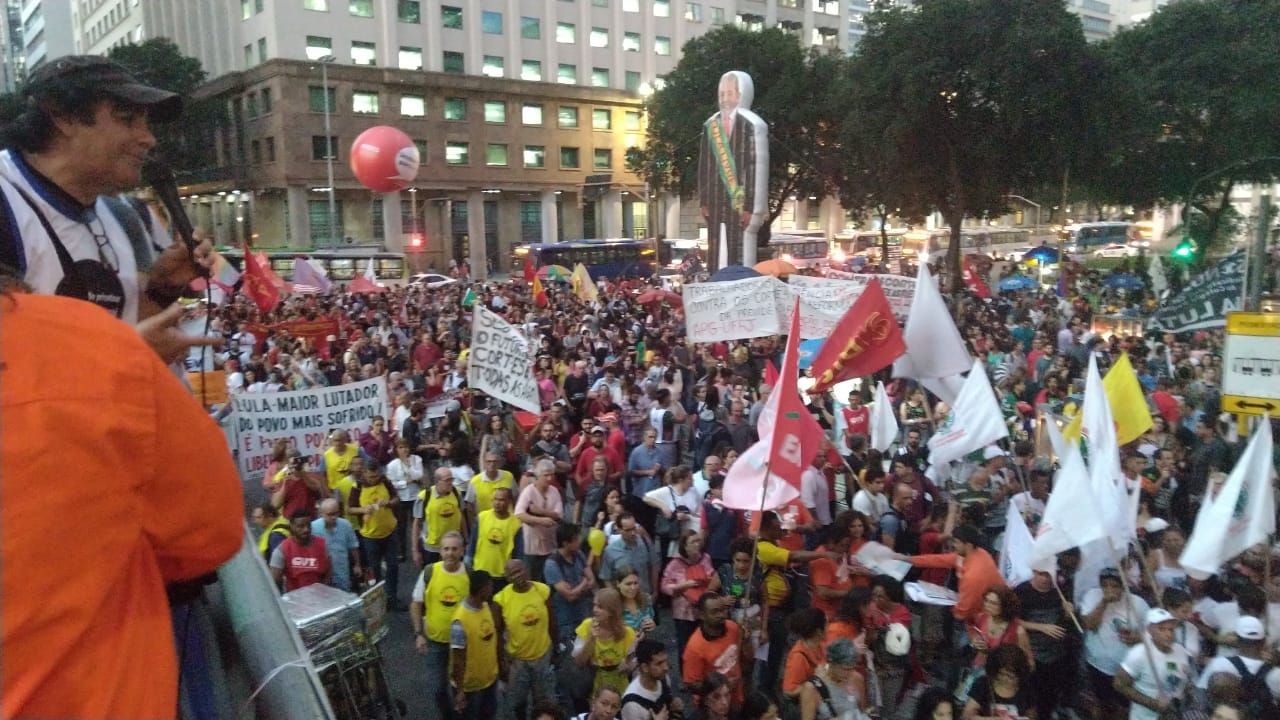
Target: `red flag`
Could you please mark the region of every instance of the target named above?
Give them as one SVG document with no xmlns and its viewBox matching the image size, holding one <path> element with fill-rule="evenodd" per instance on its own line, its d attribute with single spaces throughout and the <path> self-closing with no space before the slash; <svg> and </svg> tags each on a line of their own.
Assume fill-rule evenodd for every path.
<svg viewBox="0 0 1280 720">
<path fill-rule="evenodd" d="M 968 257 L 963 258 L 962 274 L 963 280 L 968 288 L 981 298 L 985 299 L 989 298 L 991 294 L 988 287 L 971 265 Z"/>
<path fill-rule="evenodd" d="M 524 278 L 527 283 L 533 283 L 537 278 L 535 269 L 530 258 L 527 254 L 524 260 L 523 274 Z"/>
<path fill-rule="evenodd" d="M 548 298 L 539 278 L 535 275 L 532 281 L 532 295 L 535 302 L 538 307 L 546 307 L 548 303 Z"/>
<path fill-rule="evenodd" d="M 272 283 L 265 268 L 260 264 L 258 258 L 253 255 L 245 244 L 244 253 L 243 292 L 257 305 L 260 311 L 264 313 L 269 312 L 279 304 L 279 291 Z"/>
<path fill-rule="evenodd" d="M 870 375 L 890 364 L 907 350 L 901 331 L 878 279 L 873 278 L 837 324 L 823 344 L 812 364 L 811 371 L 817 382 L 809 392 L 820 392 L 843 380 Z"/>
<path fill-rule="evenodd" d="M 773 390 L 761 418 L 761 437 L 769 437 L 769 472 L 781 478 L 798 490 L 801 486 L 801 475 L 820 451 L 824 433 L 821 427 L 804 406 L 798 391 L 800 326 L 799 305 L 798 299 L 793 307 L 790 329 L 778 384 Z"/>
<path fill-rule="evenodd" d="M 763 383 L 770 386 L 772 388 L 776 387 L 779 377 L 778 371 L 770 359 L 767 359 L 764 375 Z"/>
</svg>

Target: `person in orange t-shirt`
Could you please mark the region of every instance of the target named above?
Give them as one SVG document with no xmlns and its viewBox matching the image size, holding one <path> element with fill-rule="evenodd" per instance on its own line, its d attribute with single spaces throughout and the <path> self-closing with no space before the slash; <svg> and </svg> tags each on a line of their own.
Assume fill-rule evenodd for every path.
<svg viewBox="0 0 1280 720">
<path fill-rule="evenodd" d="M 982 532 L 971 525 L 964 525 L 955 529 L 952 536 L 954 552 L 928 555 L 900 556 L 919 568 L 955 568 L 958 578 L 957 603 L 953 608 L 953 614 L 958 620 L 973 622 L 983 610 L 982 596 L 993 587 L 1004 588 L 1006 584 L 993 558 L 981 545 L 983 538 Z"/>
<path fill-rule="evenodd" d="M 708 591 L 699 598 L 698 609 L 701 615 L 701 622 L 685 646 L 681 660 L 682 680 L 686 686 L 698 685 L 712 672 L 719 672 L 728 680 L 734 704 L 739 705 L 743 702 L 745 693 L 743 673 L 743 667 L 751 667 L 751 643 L 738 624 L 728 618 L 733 599 L 714 591 Z"/>
<path fill-rule="evenodd" d="M 812 560 L 809 566 L 812 589 L 812 605 L 825 613 L 829 621 L 833 619 L 840 602 L 853 587 L 853 569 L 848 562 L 848 551 L 850 543 L 848 526 L 831 525 L 825 544 L 817 548 L 816 552 L 835 552 L 841 560 L 835 561 L 822 557 Z"/>
<path fill-rule="evenodd" d="M 233 555 L 245 541 L 241 486 L 222 431 L 135 330 L 95 305 L 76 300 L 8 291 L 0 295 L 0 319 L 5 341 L 0 347 L 0 413 L 5 431 L 0 439 L 0 548 L 5 562 L 0 581 L 0 642 L 5 669 L 0 684 L 0 713 L 3 717 L 120 718 L 173 718 L 178 704 L 178 669 L 166 584 L 205 576 Z M 70 522 L 77 538 L 92 538 L 92 548 L 79 548 L 75 540 L 52 530 Z M 176 304 L 155 319 L 174 327 L 182 315 Z"/>
</svg>

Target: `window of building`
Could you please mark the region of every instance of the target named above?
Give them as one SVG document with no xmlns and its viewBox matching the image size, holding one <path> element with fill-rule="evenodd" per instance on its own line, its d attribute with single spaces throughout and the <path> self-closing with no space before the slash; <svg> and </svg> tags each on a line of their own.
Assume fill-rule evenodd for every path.
<svg viewBox="0 0 1280 720">
<path fill-rule="evenodd" d="M 418 70 L 423 67 L 423 52 L 421 47 L 400 46 L 398 56 L 398 67 L 401 69 Z"/>
<path fill-rule="evenodd" d="M 521 18 L 521 38 L 528 39 L 537 40 L 541 38 L 541 23 L 540 18 L 534 17 L 528 17 L 526 16 Z"/>
<path fill-rule="evenodd" d="M 533 60 L 523 60 L 521 70 L 521 79 L 528 81 L 542 81 L 542 65 L 541 61 Z"/>
<path fill-rule="evenodd" d="M 426 164 L 428 161 L 428 141 L 425 139 L 418 139 L 414 138 L 413 142 L 419 153 L 420 164 Z"/>
<path fill-rule="evenodd" d="M 558 126 L 561 128 L 571 129 L 579 127 L 579 109 L 577 106 L 565 105 L 561 105 L 558 110 Z"/>
<path fill-rule="evenodd" d="M 397 9 L 399 22 L 413 24 L 420 24 L 421 20 L 421 4 L 419 0 L 398 0 Z"/>
<path fill-rule="evenodd" d="M 654 0 L 653 9 L 653 13 L 655 17 L 670 17 L 670 0 Z"/>
<path fill-rule="evenodd" d="M 625 110 L 623 114 L 624 118 L 623 129 L 628 132 L 637 132 L 641 130 L 641 112 L 634 110 Z"/>
<path fill-rule="evenodd" d="M 251 159 L 254 164 L 260 164 L 262 161 L 261 144 L 259 140 L 251 140 Z"/>
<path fill-rule="evenodd" d="M 486 147 L 486 166 L 504 167 L 508 165 L 508 144 L 490 143 Z"/>
<path fill-rule="evenodd" d="M 526 103 L 522 105 L 521 119 L 523 125 L 530 126 L 541 126 L 543 123 L 543 105 L 536 103 Z"/>
<path fill-rule="evenodd" d="M 445 151 L 445 159 L 447 164 L 452 165 L 469 165 L 469 145 L 467 142 L 453 141 L 447 141 Z"/>
<path fill-rule="evenodd" d="M 252 16 L 252 8 L 250 0 L 241 0 L 242 20 L 249 20 Z"/>
<path fill-rule="evenodd" d="M 264 115 L 269 114 L 273 111 L 273 96 L 271 88 L 263 88 L 261 91 L 261 110 Z"/>
<path fill-rule="evenodd" d="M 597 48 L 606 48 L 609 44 L 609 30 L 605 28 L 592 27 L 590 35 L 590 46 Z"/>
<path fill-rule="evenodd" d="M 257 43 L 258 59 L 260 63 L 265 62 L 269 59 L 266 38 L 258 38 Z"/>
<path fill-rule="evenodd" d="M 612 150 L 605 148 L 598 148 L 593 151 L 593 169 L 604 170 L 612 168 Z"/>
<path fill-rule="evenodd" d="M 839 0 L 813 0 L 813 8 L 815 12 L 830 15 L 839 15 Z"/>
<path fill-rule="evenodd" d="M 400 115 L 407 117 L 425 117 L 426 113 L 426 101 L 425 96 L 414 94 L 403 94 L 400 99 Z"/>
<path fill-rule="evenodd" d="M 463 29 L 463 8 L 454 6 L 441 6 L 441 23 L 444 28 L 453 29 Z"/>
<path fill-rule="evenodd" d="M 449 73 L 456 73 L 460 74 L 465 72 L 465 57 L 463 53 L 451 51 L 443 51 L 443 71 Z"/>
<path fill-rule="evenodd" d="M 316 36 L 306 36 L 306 55 L 309 60 L 316 61 L 332 54 L 332 39 L 328 37 Z"/>
<path fill-rule="evenodd" d="M 662 36 L 655 36 L 655 53 L 660 56 L 667 56 L 671 55 L 671 41 L 670 37 Z"/>
<path fill-rule="evenodd" d="M 525 145 L 523 152 L 523 156 L 524 166 L 530 168 L 541 168 L 545 167 L 545 146 L 537 145 Z"/>
<path fill-rule="evenodd" d="M 309 86 L 309 109 L 313 112 L 323 112 L 336 110 L 336 88 L 330 87 L 327 89 L 321 86 Z"/>
<path fill-rule="evenodd" d="M 560 150 L 560 167 L 563 169 L 576 169 L 580 167 L 580 150 L 576 147 L 564 147 L 562 146 Z"/>
<path fill-rule="evenodd" d="M 572 64 L 568 64 L 560 63 L 557 69 L 557 82 L 561 84 L 568 84 L 572 85 L 577 83 L 576 65 Z"/>
<path fill-rule="evenodd" d="M 835 28 L 821 27 L 816 27 L 812 29 L 811 44 L 816 46 L 830 48 L 838 47 L 838 32 Z"/>
<path fill-rule="evenodd" d="M 764 27 L 764 17 L 759 15 L 744 13 L 739 13 L 737 17 L 737 24 L 745 30 L 752 31 L 763 31 Z"/>
<path fill-rule="evenodd" d="M 576 43 L 576 26 L 572 23 L 558 22 L 556 28 L 556 42 L 562 44 L 572 44 Z"/>
<path fill-rule="evenodd" d="M 695 22 L 699 23 L 703 21 L 703 12 L 701 3 L 687 2 L 685 8 L 685 20 L 691 22 Z"/>
<path fill-rule="evenodd" d="M 592 0 L 592 6 L 597 7 L 605 8 L 609 7 L 609 0 Z"/>
<path fill-rule="evenodd" d="M 521 201 L 520 206 L 521 234 L 521 243 L 536 243 L 542 241 L 542 210 L 540 201 Z"/>
<path fill-rule="evenodd" d="M 303 0 L 303 6 L 304 10 L 327 12 L 328 8 L 328 0 Z"/>
<path fill-rule="evenodd" d="M 591 81 L 590 85 L 593 87 L 609 87 L 609 70 L 606 68 L 592 67 Z"/>
<path fill-rule="evenodd" d="M 268 137 L 264 139 L 264 151 L 265 161 L 269 163 L 276 161 L 276 150 L 274 137 Z"/>
<path fill-rule="evenodd" d="M 246 96 L 246 100 L 245 105 L 247 117 L 254 118 L 258 116 L 258 98 L 257 93 L 250 92 Z"/>
<path fill-rule="evenodd" d="M 254 64 L 254 48 L 253 44 L 246 44 L 243 49 L 244 55 L 244 63 L 246 68 L 251 68 Z"/>
<path fill-rule="evenodd" d="M 444 103 L 444 120 L 465 121 L 467 108 L 466 102 L 466 98 L 446 97 Z"/>
<path fill-rule="evenodd" d="M 492 34 L 499 35 L 503 34 L 503 16 L 501 12 L 491 11 L 483 11 L 481 17 L 481 25 L 483 34 Z"/>
<path fill-rule="evenodd" d="M 637 71 L 625 71 L 624 78 L 624 85 L 626 90 L 630 92 L 634 92 L 638 93 L 641 85 L 641 73 Z"/>
<path fill-rule="evenodd" d="M 640 52 L 641 44 L 641 35 L 637 32 L 624 32 L 623 49 L 626 52 Z"/>
<path fill-rule="evenodd" d="M 328 136 L 328 144 L 326 144 L 326 136 L 312 136 L 312 160 L 322 161 L 327 159 L 331 156 L 337 161 L 337 156 L 338 140 L 337 136 Z"/>
<path fill-rule="evenodd" d="M 506 123 L 506 116 L 507 106 L 505 101 L 485 101 L 484 106 L 484 118 L 486 123 Z"/>
<path fill-rule="evenodd" d="M 331 207 L 327 199 L 308 200 L 308 211 L 310 231 L 310 240 L 313 244 L 319 242 L 332 242 L 344 237 L 343 200 L 336 200 Z M 336 229 L 330 230 L 330 220 L 336 220 Z M 287 226 L 288 212 L 284 214 L 286 221 L 286 232 Z"/>
<path fill-rule="evenodd" d="M 377 91 L 363 91 L 355 90 L 352 95 L 352 112 L 358 114 L 377 114 L 379 111 L 379 97 Z"/>
<path fill-rule="evenodd" d="M 803 0 L 779 0 L 778 5 L 783 8 L 796 9 L 802 9 L 803 5 Z"/>
<path fill-rule="evenodd" d="M 500 56 L 483 55 L 482 74 L 486 76 L 499 78 L 504 77 L 504 58 Z"/>
<path fill-rule="evenodd" d="M 369 18 L 373 18 L 373 0 L 349 0 L 349 12 L 352 16 Z"/>
<path fill-rule="evenodd" d="M 721 7 L 711 7 L 711 25 L 725 25 L 725 10 Z"/>
<path fill-rule="evenodd" d="M 624 12 L 636 13 L 640 12 L 640 0 L 623 0 L 623 8 Z"/>
<path fill-rule="evenodd" d="M 612 126 L 611 117 L 611 110 L 607 108 L 594 108 L 592 116 L 592 125 L 594 130 L 611 130 Z"/>
<path fill-rule="evenodd" d="M 351 52 L 352 63 L 356 65 L 376 65 L 376 44 L 372 42 L 352 41 Z"/>
<path fill-rule="evenodd" d="M 801 37 L 803 30 L 803 23 L 799 21 L 785 20 L 779 22 L 779 28 L 784 32 L 798 38 Z"/>
</svg>

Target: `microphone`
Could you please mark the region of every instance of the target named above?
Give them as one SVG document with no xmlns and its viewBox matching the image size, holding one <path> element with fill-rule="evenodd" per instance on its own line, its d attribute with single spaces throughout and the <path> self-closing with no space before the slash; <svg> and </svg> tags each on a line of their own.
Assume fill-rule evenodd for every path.
<svg viewBox="0 0 1280 720">
<path fill-rule="evenodd" d="M 184 242 L 193 256 L 196 245 L 193 226 L 182 205 L 173 171 L 164 161 L 153 155 L 149 155 L 141 167 L 142 178 L 153 190 L 169 216 L 171 226 L 180 240 Z"/>
</svg>

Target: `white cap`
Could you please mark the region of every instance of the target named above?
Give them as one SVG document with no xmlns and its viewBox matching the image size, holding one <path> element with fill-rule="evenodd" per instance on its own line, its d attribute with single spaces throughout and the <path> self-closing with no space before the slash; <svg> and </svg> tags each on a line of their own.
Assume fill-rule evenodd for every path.
<svg viewBox="0 0 1280 720">
<path fill-rule="evenodd" d="M 1148 626 L 1176 620 L 1173 615 L 1163 608 L 1155 608 L 1148 611 L 1146 618 L 1146 625 Z"/>
<path fill-rule="evenodd" d="M 1002 449 L 995 445 L 985 447 L 983 456 L 986 461 L 994 458 L 1005 457 L 1006 453 Z"/>
<path fill-rule="evenodd" d="M 1234 630 L 1237 637 L 1244 640 L 1263 640 L 1265 637 L 1265 631 L 1262 623 L 1259 619 L 1249 616 L 1240 616 L 1235 623 Z"/>
</svg>

